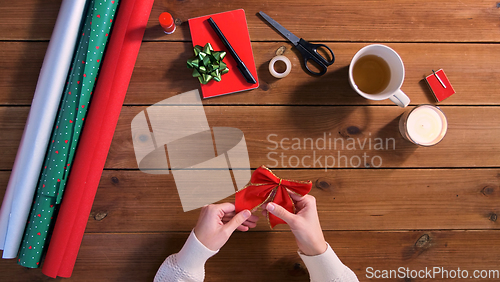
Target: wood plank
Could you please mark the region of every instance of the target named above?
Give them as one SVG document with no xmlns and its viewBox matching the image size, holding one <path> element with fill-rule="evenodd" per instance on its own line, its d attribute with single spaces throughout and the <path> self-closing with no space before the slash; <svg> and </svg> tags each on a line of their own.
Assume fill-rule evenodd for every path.
<svg viewBox="0 0 500 282">
<path fill-rule="evenodd" d="M 273 43 L 254 42 L 253 49 L 261 86 L 256 90 L 204 100 L 204 104 L 259 105 L 393 105 L 390 101 L 372 101 L 362 98 L 353 91 L 348 84 L 348 67 L 352 56 L 366 43 L 327 43 L 337 55 L 336 61 L 323 77 L 313 77 L 305 73 L 302 68 L 302 60 L 290 44 L 277 42 Z M 433 69 L 444 68 L 457 93 L 440 104 L 445 105 L 499 105 L 500 101 L 496 92 L 500 87 L 500 67 L 497 63 L 500 59 L 500 46 L 495 44 L 396 44 L 392 43 L 388 45 L 398 51 L 405 62 L 406 70 L 406 78 L 402 88 L 412 100 L 411 104 L 433 103 L 434 99 L 423 79 Z M 191 44 L 179 42 L 146 42 L 142 45 L 125 101 L 126 105 L 150 105 L 167 98 L 199 87 L 197 80 L 192 78 L 190 72 L 185 66 L 186 60 L 192 56 Z M 0 77 L 0 88 L 3 94 L 0 98 L 0 105 L 30 105 L 47 45 L 45 42 L 0 42 L 0 70 L 6 74 Z M 287 46 L 286 56 L 292 61 L 292 72 L 287 78 L 278 80 L 269 75 L 268 64 L 275 54 L 275 50 L 283 45 Z"/>
<path fill-rule="evenodd" d="M 255 13 L 262 10 L 298 36 L 310 41 L 371 41 L 386 42 L 390 41 L 419 42 L 500 42 L 500 37 L 497 22 L 500 12 L 493 1 L 481 0 L 463 0 L 458 2 L 450 0 L 436 2 L 431 0 L 417 1 L 358 1 L 342 0 L 333 2 L 329 1 L 317 1 L 305 6 L 303 1 L 297 0 L 286 1 L 286 13 L 283 9 L 285 3 L 273 0 L 263 3 L 256 1 L 233 1 L 229 2 L 219 1 L 194 2 L 190 1 L 155 1 L 144 40 L 190 41 L 190 35 L 187 22 L 189 18 L 240 8 L 245 9 L 251 39 L 255 41 L 283 40 L 283 38 L 265 24 Z M 0 10 L 0 40 L 48 40 L 53 28 L 61 0 L 28 0 L 22 2 L 6 1 Z M 175 33 L 171 35 L 164 35 L 158 23 L 158 15 L 169 10 L 178 21 L 182 22 Z M 319 20 L 316 15 L 321 15 Z"/>
<path fill-rule="evenodd" d="M 0 8 L 0 40 L 49 40 L 52 33 L 61 3 L 62 0 L 28 0 L 26 1 L 2 1 L 2 4 Z"/>
<path fill-rule="evenodd" d="M 369 170 L 275 170 L 277 174 L 283 178 L 314 181 L 311 194 L 317 198 L 318 208 L 323 230 L 410 230 L 433 229 L 500 229 L 496 218 L 500 210 L 500 169 L 408 170 Z M 139 171 L 115 171 L 104 171 L 88 223 L 86 232 L 145 232 L 190 231 L 196 223 L 199 215 L 199 209 L 183 213 L 173 175 L 149 175 Z M 0 171 L 0 193 L 3 197 L 9 173 Z M 257 213 L 261 220 L 256 230 L 265 231 L 270 230 L 264 217 Z M 231 196 L 220 202 L 233 202 L 235 197 Z M 287 226 L 278 226 L 275 230 L 288 230 Z M 210 180 L 202 179 L 202 185 Z"/>
<path fill-rule="evenodd" d="M 259 43 L 252 44 L 261 87 L 255 90 L 203 100 L 205 104 L 249 104 L 260 105 L 265 104 L 278 105 L 282 104 L 291 105 L 394 105 L 388 100 L 375 102 L 362 98 L 351 89 L 348 82 L 348 68 L 351 59 L 357 51 L 367 44 L 337 43 L 326 44 L 336 53 L 336 61 L 323 77 L 313 77 L 304 72 L 302 65 L 302 58 L 290 44 L 282 43 Z M 444 68 L 457 94 L 439 104 L 448 105 L 499 105 L 500 101 L 496 92 L 500 85 L 500 67 L 496 62 L 500 61 L 500 46 L 485 44 L 387 44 L 400 54 L 405 64 L 406 74 L 405 81 L 402 88 L 411 99 L 411 104 L 434 103 L 435 100 L 423 79 L 434 69 Z M 166 98 L 197 88 L 199 84 L 185 68 L 185 61 L 193 55 L 190 43 L 143 43 L 126 98 L 125 104 L 153 104 Z M 292 61 L 292 73 L 284 79 L 277 79 L 271 76 L 268 70 L 269 61 L 275 56 L 275 51 L 284 44 L 288 49 L 285 54 Z"/>
<path fill-rule="evenodd" d="M 499 229 L 495 216 L 499 213 L 500 199 L 499 195 L 500 169 L 459 170 L 328 170 L 276 170 L 277 175 L 287 179 L 310 180 L 314 183 L 311 194 L 317 198 L 319 214 L 324 230 L 396 230 L 445 229 Z M 169 175 L 148 175 L 141 172 L 105 171 L 102 177 L 101 182 L 87 227 L 87 232 L 128 232 L 151 231 L 189 231 L 196 223 L 200 210 L 183 212 L 173 177 Z M 262 217 L 257 230 L 269 231 L 265 218 Z M 220 202 L 234 201 L 234 197 L 230 197 Z M 279 226 L 276 230 L 286 230 L 287 226 Z M 102 220 L 98 220 L 102 214 L 108 215 Z"/>
<path fill-rule="evenodd" d="M 240 8 L 245 9 L 251 39 L 255 41 L 269 40 L 274 41 L 284 39 L 256 15 L 260 10 L 266 13 L 296 35 L 310 41 L 376 41 L 380 42 L 395 41 L 411 42 L 415 41 L 426 42 L 475 42 L 498 41 L 500 37 L 500 32 L 497 27 L 497 19 L 500 14 L 495 2 L 482 0 L 446 1 L 435 2 L 431 0 L 417 1 L 354 1 L 344 0 L 332 2 L 327 0 L 317 1 L 307 4 L 300 0 L 293 0 L 284 2 L 274 0 L 262 2 L 257 1 L 225 2 L 206 2 L 202 3 L 185 1 L 169 2 L 165 5 L 158 5 L 162 2 L 156 2 L 153 8 L 145 37 L 146 40 L 189 40 L 190 36 L 188 26 L 185 22 L 190 18 Z M 160 13 L 168 10 L 183 23 L 180 27 L 180 32 L 175 32 L 173 36 L 162 35 L 157 20 Z"/>
<path fill-rule="evenodd" d="M 403 139 L 398 130 L 399 116 L 404 110 L 396 106 L 386 107 L 382 106 L 364 107 L 293 107 L 263 106 L 256 107 L 238 106 L 212 106 L 204 108 L 210 127 L 234 127 L 244 131 L 251 167 L 255 168 L 263 164 L 271 167 L 290 168 L 324 168 L 327 155 L 330 167 L 335 157 L 334 167 L 338 168 L 358 166 L 363 167 L 403 168 L 448 167 L 498 167 L 500 160 L 498 153 L 500 149 L 498 138 L 500 136 L 499 107 L 443 107 L 449 123 L 448 133 L 441 143 L 432 147 L 419 147 Z M 107 161 L 106 168 L 137 168 L 132 142 L 130 125 L 131 119 L 143 109 L 142 107 L 124 107 L 122 112 Z M 374 146 L 382 141 L 384 149 Z M 322 139 L 326 139 L 328 146 L 324 148 Z M 356 146 L 347 146 L 352 143 L 356 141 Z M 369 150 L 370 141 L 373 145 Z M 366 158 L 360 163 L 360 158 Z M 314 143 L 311 147 L 311 138 Z M 300 140 L 300 149 L 297 145 Z"/>
<path fill-rule="evenodd" d="M 499 229 L 494 219 L 500 205 L 498 194 L 500 175 L 498 170 L 333 170 L 329 171 L 307 170 L 280 170 L 276 172 L 284 178 L 293 179 L 311 180 L 314 184 L 311 194 L 317 198 L 322 223 L 325 230 L 361 230 L 430 229 Z M 88 230 L 92 232 L 149 231 L 188 231 L 195 225 L 199 214 L 199 210 L 183 213 L 172 175 L 149 175 L 139 172 L 105 171 L 89 222 Z M 257 230 L 269 230 L 264 217 Z M 107 214 L 105 220 L 99 221 L 99 214 Z M 234 201 L 234 197 L 230 197 L 222 201 Z"/>
<path fill-rule="evenodd" d="M 3 75 L 0 76 L 0 87 L 2 94 L 0 97 L 0 105 L 31 105 L 39 74 L 48 44 L 44 42 L 0 42 L 0 50 L 3 50 L 0 54 L 0 69 Z"/>
<path fill-rule="evenodd" d="M 497 138 L 500 136 L 499 107 L 443 107 L 449 123 L 448 133 L 441 143 L 432 147 L 419 147 L 403 139 L 398 130 L 399 115 L 405 110 L 395 106 L 351 107 L 297 107 L 263 106 L 258 107 L 244 106 L 209 106 L 204 109 L 211 127 L 235 127 L 243 131 L 248 149 L 251 167 L 255 168 L 263 164 L 272 167 L 291 168 L 323 168 L 327 166 L 325 161 L 328 155 L 328 166 L 337 168 L 368 167 L 395 168 L 456 167 L 498 167 L 500 163 L 499 155 L 500 145 Z M 10 132 L 0 135 L 0 169 L 11 169 L 24 127 L 28 110 L 28 107 L 0 107 L 0 132 Z M 130 125 L 132 118 L 146 107 L 123 107 L 105 168 L 124 168 L 137 169 L 137 164 L 133 149 Z M 294 151 L 291 145 L 298 144 L 297 139 L 301 142 L 300 149 Z M 325 135 L 327 144 L 331 143 L 331 149 L 322 145 Z M 308 141 L 303 138 L 313 138 Z M 316 143 L 311 146 L 311 140 Z"/>
<path fill-rule="evenodd" d="M 475 270 L 498 270 L 498 261 L 500 257 L 500 231 L 423 231 L 401 232 L 352 232 L 326 231 L 325 237 L 342 261 L 353 270 L 361 281 L 367 281 L 367 267 L 380 270 L 396 270 L 400 267 L 418 271 L 438 267 L 450 271 L 459 269 L 468 271 L 469 276 L 473 275 Z M 141 234 L 85 234 L 72 277 L 66 281 L 152 281 L 155 274 L 165 257 L 179 251 L 189 233 L 173 233 L 159 234 L 143 233 Z M 309 281 L 307 270 L 296 252 L 297 248 L 292 234 L 288 232 L 236 232 L 218 254 L 207 261 L 205 281 L 271 281 Z M 5 281 L 37 281 L 48 280 L 39 269 L 27 269 L 15 264 L 15 260 L 0 260 L 0 269 Z M 418 281 L 432 281 L 443 280 L 439 274 L 432 279 L 418 279 Z M 480 281 L 499 281 L 497 277 Z"/>
</svg>

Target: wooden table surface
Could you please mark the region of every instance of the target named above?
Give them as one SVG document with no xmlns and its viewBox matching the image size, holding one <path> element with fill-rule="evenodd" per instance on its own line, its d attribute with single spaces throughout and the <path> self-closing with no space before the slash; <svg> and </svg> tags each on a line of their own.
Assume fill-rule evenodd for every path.
<svg viewBox="0 0 500 282">
<path fill-rule="evenodd" d="M 351 268 L 361 280 L 367 280 L 367 268 L 389 270 L 404 267 L 412 270 L 439 267 L 449 270 L 466 269 L 471 276 L 474 270 L 500 270 L 500 235 L 498 215 L 500 204 L 500 2 L 481 0 L 421 0 L 363 1 L 359 0 L 313 1 L 236 0 L 232 1 L 157 0 L 154 5 L 90 217 L 71 281 L 151 281 L 164 258 L 180 249 L 197 220 L 199 210 L 183 212 L 172 175 L 148 175 L 138 170 L 133 149 L 130 125 L 132 118 L 146 107 L 164 99 L 200 87 L 184 64 L 192 52 L 188 18 L 241 8 L 245 10 L 260 83 L 259 89 L 202 101 L 210 126 L 229 126 L 241 129 L 245 134 L 252 170 L 261 165 L 276 166 L 275 173 L 285 178 L 313 181 L 312 195 L 317 198 L 320 219 L 326 238 L 343 262 Z M 61 1 L 57 0 L 3 1 L 0 7 L 0 196 L 4 192 L 24 127 L 40 69 Z M 406 66 L 406 77 L 402 88 L 411 99 L 411 107 L 427 103 L 436 104 L 422 79 L 434 69 L 444 68 L 457 93 L 439 104 L 449 120 L 448 133 L 442 142 L 432 148 L 417 147 L 404 140 L 398 132 L 398 118 L 405 110 L 387 101 L 370 101 L 356 95 L 346 82 L 349 61 L 357 50 L 370 43 L 382 43 L 394 48 L 401 56 Z M 206 263 L 206 281 L 309 281 L 308 273 L 299 257 L 293 236 L 286 225 L 272 230 L 263 222 L 249 233 L 236 232 L 218 254 Z M 292 154 L 300 158 L 314 154 L 310 147 L 293 151 L 280 147 L 274 150 L 272 141 L 287 138 L 320 138 L 331 133 L 331 138 L 385 139 L 394 138 L 394 148 L 376 151 L 372 148 L 316 151 L 324 156 L 341 154 L 349 158 L 366 154 L 379 157 L 383 162 L 379 168 L 362 165 L 358 168 L 343 165 L 326 170 L 308 158 L 297 167 L 288 163 Z M 327 44 L 336 53 L 336 61 L 323 77 L 313 77 L 304 72 L 297 51 L 255 14 L 262 10 L 297 35 L 309 41 Z M 27 269 L 17 265 L 15 260 L 0 260 L 0 281 L 52 281 L 37 269 Z M 280 46 L 286 46 L 285 54 L 292 62 L 292 73 L 284 79 L 274 79 L 266 69 Z M 165 36 L 158 24 L 158 15 L 168 10 L 180 24 L 174 34 Z M 268 157 L 270 152 L 289 156 L 277 164 Z M 416 279 L 410 281 L 440 281 L 429 279 Z"/>
</svg>

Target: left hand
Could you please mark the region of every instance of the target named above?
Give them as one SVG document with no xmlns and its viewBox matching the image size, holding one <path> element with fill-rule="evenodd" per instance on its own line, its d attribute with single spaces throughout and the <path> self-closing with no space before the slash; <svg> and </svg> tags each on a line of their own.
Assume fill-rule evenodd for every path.
<svg viewBox="0 0 500 282">
<path fill-rule="evenodd" d="M 224 245 L 235 230 L 245 231 L 256 226 L 257 216 L 251 214 L 250 210 L 244 210 L 235 215 L 235 206 L 231 203 L 224 203 L 220 204 L 213 204 L 205 206 L 202 209 L 197 224 L 194 229 L 195 234 L 199 241 L 208 248 L 215 251 L 220 249 Z"/>
</svg>

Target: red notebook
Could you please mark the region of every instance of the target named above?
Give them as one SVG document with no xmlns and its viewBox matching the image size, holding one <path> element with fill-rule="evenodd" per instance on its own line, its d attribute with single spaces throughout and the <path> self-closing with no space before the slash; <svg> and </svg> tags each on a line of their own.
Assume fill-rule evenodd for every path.
<svg viewBox="0 0 500 282">
<path fill-rule="evenodd" d="M 447 98 L 455 93 L 455 91 L 452 86 L 443 70 L 439 69 L 435 74 L 431 74 L 426 77 L 426 80 L 429 86 L 437 101 L 440 102 Z"/>
<path fill-rule="evenodd" d="M 248 30 L 245 13 L 243 9 L 239 9 L 231 11 L 210 15 L 194 18 L 188 20 L 192 39 L 193 46 L 198 45 L 203 46 L 209 41 L 215 51 L 226 51 L 227 55 L 223 60 L 227 65 L 229 69 L 228 73 L 222 75 L 222 80 L 219 82 L 212 80 L 206 84 L 201 84 L 202 96 L 206 98 L 259 88 L 259 83 Z M 206 20 L 210 17 L 212 17 L 233 48 L 257 81 L 255 84 L 248 83 L 238 69 L 236 62 L 228 52 L 222 42 Z"/>
</svg>

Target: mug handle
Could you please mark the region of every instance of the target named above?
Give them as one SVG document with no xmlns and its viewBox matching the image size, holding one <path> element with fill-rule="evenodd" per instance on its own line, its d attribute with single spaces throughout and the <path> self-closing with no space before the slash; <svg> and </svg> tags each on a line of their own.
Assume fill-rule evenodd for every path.
<svg viewBox="0 0 500 282">
<path fill-rule="evenodd" d="M 409 105 L 410 101 L 409 97 L 402 91 L 399 89 L 390 97 L 389 98 L 390 100 L 397 105 L 404 108 L 405 107 Z"/>
</svg>

